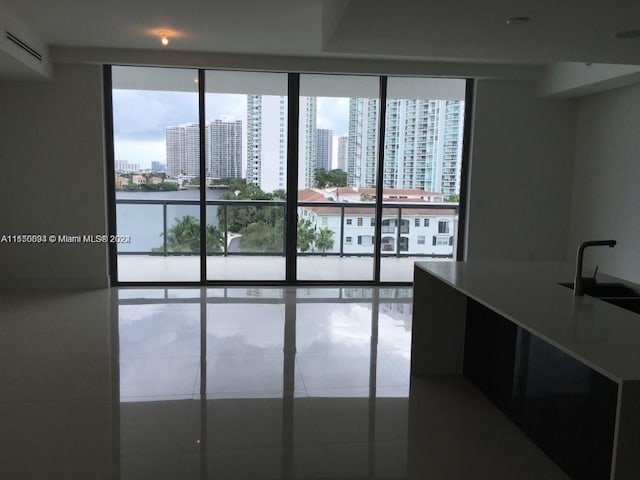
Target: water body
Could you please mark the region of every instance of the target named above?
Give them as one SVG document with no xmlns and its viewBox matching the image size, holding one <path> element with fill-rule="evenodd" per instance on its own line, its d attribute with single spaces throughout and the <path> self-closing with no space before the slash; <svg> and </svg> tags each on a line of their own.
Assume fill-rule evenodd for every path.
<svg viewBox="0 0 640 480">
<path fill-rule="evenodd" d="M 139 200 L 182 200 L 199 201 L 200 197 L 200 191 L 195 189 L 190 189 L 188 190 L 167 191 L 151 192 L 140 192 L 118 191 L 116 193 L 116 199 Z M 221 198 L 223 194 L 227 193 L 230 190 L 222 189 L 207 189 L 207 200 L 215 200 Z"/>
<path fill-rule="evenodd" d="M 164 208 L 162 204 L 152 204 L 148 205 L 136 204 L 116 204 L 116 211 L 117 234 L 131 237 L 131 242 L 118 244 L 118 252 L 150 252 L 153 248 L 162 247 L 163 243 Z M 200 201 L 200 190 L 189 190 L 150 192 L 136 192 L 116 191 L 116 200 L 165 201 L 169 202 L 182 201 Z M 177 205 L 168 203 L 166 208 L 167 230 L 184 216 L 189 215 L 200 218 L 200 205 Z M 217 212 L 218 206 L 207 206 L 207 224 L 218 226 Z M 207 194 L 207 200 L 214 200 L 219 199 L 229 190 L 219 189 L 208 189 Z"/>
</svg>

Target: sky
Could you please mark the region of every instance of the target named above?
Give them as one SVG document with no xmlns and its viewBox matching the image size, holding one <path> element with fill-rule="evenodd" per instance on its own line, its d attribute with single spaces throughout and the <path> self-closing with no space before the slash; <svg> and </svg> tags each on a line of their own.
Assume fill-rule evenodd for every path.
<svg viewBox="0 0 640 480">
<path fill-rule="evenodd" d="M 115 159 L 139 164 L 141 168 L 150 168 L 152 160 L 166 164 L 166 145 L 165 130 L 167 126 L 173 126 L 185 123 L 196 123 L 198 119 L 198 94 L 194 92 L 167 92 L 143 90 L 123 90 L 113 89 L 114 138 Z M 317 128 L 325 128 L 333 130 L 335 136 L 348 135 L 349 98 L 318 98 L 317 111 Z M 205 120 L 213 120 L 225 115 L 244 122 L 242 127 L 246 128 L 246 96 L 235 94 L 219 94 L 207 93 L 205 99 Z M 338 145 L 334 145 L 334 163 L 336 159 L 335 151 Z"/>
</svg>

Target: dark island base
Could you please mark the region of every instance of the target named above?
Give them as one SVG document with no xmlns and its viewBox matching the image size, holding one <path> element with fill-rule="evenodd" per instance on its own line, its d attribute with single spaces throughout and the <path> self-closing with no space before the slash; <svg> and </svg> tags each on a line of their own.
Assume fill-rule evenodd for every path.
<svg viewBox="0 0 640 480">
<path fill-rule="evenodd" d="M 610 478 L 615 426 L 618 385 L 589 367 L 475 301 L 467 298 L 467 308 L 463 364 L 463 373 L 543 450 L 553 460 L 572 478 L 578 480 L 605 480 Z"/>
</svg>

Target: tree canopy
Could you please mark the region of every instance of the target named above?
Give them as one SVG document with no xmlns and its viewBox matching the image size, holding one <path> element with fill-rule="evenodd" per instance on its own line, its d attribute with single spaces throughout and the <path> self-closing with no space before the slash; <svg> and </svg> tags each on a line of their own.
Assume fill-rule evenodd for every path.
<svg viewBox="0 0 640 480">
<path fill-rule="evenodd" d="M 240 245 L 243 250 L 253 252 L 282 252 L 284 247 L 284 206 L 271 206 L 243 205 L 241 200 L 283 200 L 285 196 L 284 190 L 277 190 L 272 193 L 263 192 L 258 185 L 247 183 L 244 179 L 230 178 L 226 183 L 231 191 L 224 194 L 221 199 L 241 201 L 234 205 L 226 206 L 227 217 L 225 220 L 225 208 L 218 207 L 217 217 L 220 225 L 227 225 L 230 232 L 242 235 L 240 239 Z"/>
<path fill-rule="evenodd" d="M 314 182 L 316 188 L 345 187 L 347 184 L 347 173 L 339 169 L 335 169 L 328 171 L 324 169 L 317 169 L 314 174 Z"/>
<path fill-rule="evenodd" d="M 198 253 L 200 246 L 200 223 L 198 219 L 191 215 L 187 215 L 180 218 L 176 218 L 176 222 L 172 227 L 168 229 L 166 239 L 168 252 L 183 253 Z M 224 241 L 222 232 L 216 227 L 208 223 L 206 227 L 207 241 L 207 252 L 218 252 L 223 250 Z M 157 247 L 151 250 L 155 252 L 163 252 L 163 247 Z"/>
</svg>

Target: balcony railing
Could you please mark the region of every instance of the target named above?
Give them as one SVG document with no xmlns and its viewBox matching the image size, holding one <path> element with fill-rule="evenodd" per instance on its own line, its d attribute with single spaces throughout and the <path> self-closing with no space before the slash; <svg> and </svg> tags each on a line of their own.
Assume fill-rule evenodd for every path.
<svg viewBox="0 0 640 480">
<path fill-rule="evenodd" d="M 168 240 L 170 230 L 179 219 L 189 214 L 199 220 L 200 214 L 199 200 L 148 200 L 116 199 L 118 234 L 130 236 L 133 242 L 118 245 L 118 255 L 199 255 L 199 248 L 176 251 L 170 248 Z M 426 204 L 384 203 L 382 220 L 390 220 L 390 224 L 382 226 L 383 238 L 381 256 L 412 256 L 439 258 L 453 258 L 455 250 L 455 241 L 443 247 L 442 242 L 436 242 L 436 237 L 442 235 L 438 228 L 432 229 L 416 227 L 413 221 L 406 218 L 449 218 L 453 227 L 448 231 L 457 234 L 455 225 L 459 209 L 458 204 Z M 298 255 L 338 256 L 343 257 L 356 256 L 360 257 L 373 256 L 373 243 L 362 243 L 360 251 L 354 251 L 354 242 L 348 243 L 346 239 L 361 232 L 363 237 L 375 235 L 375 223 L 370 220 L 375 214 L 375 203 L 313 202 L 298 202 L 298 218 L 316 218 L 315 229 L 330 228 L 334 235 L 334 247 L 327 251 L 315 251 L 299 252 Z M 286 256 L 285 240 L 277 250 L 237 249 L 240 235 L 230 230 L 230 211 L 237 207 L 270 208 L 278 218 L 286 218 L 286 201 L 236 200 L 207 200 L 207 224 L 217 227 L 222 235 L 221 250 L 206 252 L 210 256 L 254 255 L 267 256 Z M 323 225 L 321 221 L 323 209 L 326 217 L 339 218 L 337 223 Z M 360 226 L 355 220 L 347 226 L 346 217 L 365 219 Z M 234 239 L 238 239 L 235 246 L 231 246 Z M 311 213 L 304 217 L 303 210 Z M 424 251 L 430 246 L 432 251 Z M 284 238 L 284 225 L 281 233 Z M 442 214 L 434 213 L 442 210 Z"/>
</svg>

